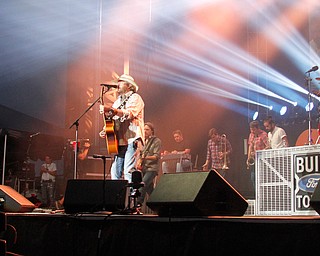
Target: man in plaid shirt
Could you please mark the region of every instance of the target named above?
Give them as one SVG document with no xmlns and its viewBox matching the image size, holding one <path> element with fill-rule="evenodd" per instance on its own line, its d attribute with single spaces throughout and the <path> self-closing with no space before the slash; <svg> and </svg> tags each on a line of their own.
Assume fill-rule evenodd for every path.
<svg viewBox="0 0 320 256">
<path fill-rule="evenodd" d="M 220 135 L 219 134 L 216 128 L 213 128 L 209 130 L 209 138 L 210 138 L 207 145 L 207 152 L 206 161 L 203 166 L 202 165 L 204 171 L 208 171 L 208 167 L 210 160 L 211 162 L 211 169 L 216 169 L 214 170 L 218 171 L 224 178 L 226 174 L 226 170 L 228 169 L 228 164 L 230 164 L 230 155 L 232 151 L 232 146 L 224 134 L 224 136 Z"/>
<path fill-rule="evenodd" d="M 258 121 L 253 121 L 249 123 L 250 131 L 250 132 L 248 140 L 248 157 L 246 162 L 247 164 L 247 169 L 250 170 L 251 174 L 251 181 L 253 185 L 254 191 L 255 189 L 255 156 L 256 150 L 270 149 L 270 146 L 267 133 L 264 131 L 260 129 Z"/>
</svg>

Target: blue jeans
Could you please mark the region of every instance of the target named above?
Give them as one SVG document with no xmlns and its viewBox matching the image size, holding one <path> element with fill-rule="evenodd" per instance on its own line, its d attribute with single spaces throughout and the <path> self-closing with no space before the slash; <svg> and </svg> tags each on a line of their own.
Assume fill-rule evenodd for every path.
<svg viewBox="0 0 320 256">
<path fill-rule="evenodd" d="M 136 159 L 135 155 L 136 149 L 134 143 L 130 143 L 128 146 L 124 157 L 115 156 L 114 162 L 112 163 L 111 170 L 111 179 L 117 180 L 122 178 L 122 174 L 123 175 L 125 180 L 128 180 L 129 184 L 131 181 L 132 176 L 131 173 L 132 171 L 135 167 Z"/>
<path fill-rule="evenodd" d="M 111 169 L 111 179 L 116 180 L 121 179 L 122 177 L 124 165 L 124 159 L 123 157 L 115 156 L 115 158 L 112 164 Z"/>
</svg>

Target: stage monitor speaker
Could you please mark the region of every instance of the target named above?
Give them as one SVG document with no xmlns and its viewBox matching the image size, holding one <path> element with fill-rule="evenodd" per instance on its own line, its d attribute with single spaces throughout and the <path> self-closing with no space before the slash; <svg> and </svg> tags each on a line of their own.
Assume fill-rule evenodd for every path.
<svg viewBox="0 0 320 256">
<path fill-rule="evenodd" d="M 247 202 L 217 171 L 213 170 L 208 172 L 191 172 L 167 174 L 162 175 L 159 182 L 150 196 L 146 204 L 150 208 L 160 216 L 237 216 L 242 216 L 245 212 L 248 206 Z"/>
<path fill-rule="evenodd" d="M 26 198 L 11 187 L 9 186 L 4 185 L 0 185 L 0 196 L 1 204 L 3 204 L 3 210 L 6 212 L 30 212 L 34 210 L 35 209 L 35 205 Z"/>
<path fill-rule="evenodd" d="M 127 195 L 127 188 L 128 180 L 104 180 L 96 180 L 78 179 L 80 180 L 70 179 L 67 184 L 64 201 L 64 208 L 66 213 L 71 214 L 79 213 L 84 212 L 92 212 L 103 211 L 116 212 L 120 211 L 124 209 L 126 205 Z"/>
<path fill-rule="evenodd" d="M 314 190 L 313 194 L 312 194 L 310 202 L 310 206 L 319 214 L 320 214 L 320 189 L 319 182 L 318 180 L 318 184 Z"/>
</svg>

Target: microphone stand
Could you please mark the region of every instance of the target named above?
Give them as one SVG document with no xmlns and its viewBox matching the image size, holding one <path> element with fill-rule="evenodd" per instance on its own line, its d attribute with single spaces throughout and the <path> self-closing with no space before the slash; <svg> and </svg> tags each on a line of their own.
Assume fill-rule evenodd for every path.
<svg viewBox="0 0 320 256">
<path fill-rule="evenodd" d="M 82 116 L 80 116 L 69 128 L 69 129 L 74 125 L 76 126 L 76 130 L 75 135 L 76 133 L 75 140 L 76 142 L 74 148 L 75 146 L 74 151 L 74 169 L 73 178 L 76 179 L 77 179 L 77 163 L 78 147 L 78 133 L 79 121 Z M 85 114 L 87 112 L 86 110 Z"/>
<path fill-rule="evenodd" d="M 76 127 L 75 135 L 76 143 L 74 151 L 74 173 L 73 178 L 76 179 L 77 179 L 77 164 L 78 146 L 78 137 L 79 121 L 95 104 L 99 101 L 101 97 L 99 96 L 82 114 L 77 118 L 69 128 L 70 130 L 73 126 L 77 126 Z M 108 90 L 103 93 L 103 94 L 107 92 Z M 108 88 L 109 90 L 109 87 Z"/>
<path fill-rule="evenodd" d="M 312 137 L 311 120 L 311 83 L 310 72 L 309 72 L 307 77 L 306 77 L 308 89 L 308 145 L 312 145 Z"/>
<path fill-rule="evenodd" d="M 314 66 L 309 70 L 304 73 L 308 74 L 308 76 L 306 77 L 308 89 L 308 144 L 311 145 L 312 145 L 312 137 L 311 120 L 311 82 L 310 73 L 318 70 L 318 66 Z"/>
<path fill-rule="evenodd" d="M 29 188 L 27 183 L 28 175 L 28 171 L 29 173 L 31 169 L 30 166 L 31 166 L 30 161 L 30 153 L 29 153 L 31 148 L 33 137 L 39 134 L 41 133 L 39 133 L 33 136 L 29 136 L 29 138 L 28 147 L 26 152 L 25 157 L 23 164 L 23 165 L 25 169 L 23 174 L 25 182 L 24 184 L 24 188 L 23 195 L 26 196 L 26 192 Z M 34 187 L 33 189 L 35 189 Z"/>
<path fill-rule="evenodd" d="M 105 194 L 106 190 L 106 158 L 111 159 L 111 157 L 110 156 L 98 155 L 93 155 L 93 158 L 101 158 L 103 161 L 103 203 L 102 210 L 105 211 L 106 209 L 106 192 Z"/>
</svg>

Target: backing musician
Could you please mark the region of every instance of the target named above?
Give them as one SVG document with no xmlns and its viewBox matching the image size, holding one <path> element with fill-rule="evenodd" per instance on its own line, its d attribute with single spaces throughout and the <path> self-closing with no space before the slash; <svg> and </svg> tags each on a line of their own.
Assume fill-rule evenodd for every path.
<svg viewBox="0 0 320 256">
<path fill-rule="evenodd" d="M 259 122 L 257 121 L 253 121 L 249 123 L 250 131 L 250 132 L 248 140 L 248 155 L 246 163 L 247 163 L 247 168 L 250 172 L 250 176 L 251 180 L 254 190 L 255 190 L 255 164 L 254 166 L 255 160 L 255 156 L 256 150 L 261 150 L 270 148 L 270 144 L 269 142 L 267 133 L 261 129 L 260 130 Z"/>
<path fill-rule="evenodd" d="M 137 201 L 138 207 L 142 206 L 145 200 L 145 195 L 147 194 L 150 196 L 155 186 L 154 182 L 155 178 L 158 174 L 159 170 L 161 143 L 161 139 L 154 135 L 154 126 L 151 122 L 146 122 L 144 128 L 146 141 L 137 164 L 137 169 L 142 171 L 143 176 L 142 181 L 144 185 L 140 189 L 139 187 L 140 192 L 140 196 L 139 196 Z"/>
<path fill-rule="evenodd" d="M 204 171 L 208 171 L 208 167 L 210 162 L 211 162 L 211 169 L 213 169 L 217 171 L 223 177 L 225 177 L 227 169 L 229 169 L 228 165 L 230 164 L 230 155 L 232 152 L 232 147 L 229 141 L 226 137 L 226 135 L 220 135 L 217 130 L 216 128 L 211 128 L 209 131 L 209 138 L 207 146 L 207 152 L 206 161 L 202 166 Z"/>
<path fill-rule="evenodd" d="M 190 170 L 192 166 L 191 159 L 191 150 L 190 143 L 186 140 L 185 140 L 181 131 L 176 129 L 173 133 L 174 141 L 173 145 L 173 149 L 171 151 L 165 150 L 162 155 L 165 156 L 171 154 L 177 155 L 176 171 L 177 172 L 181 172 L 185 171 Z M 169 169 L 168 162 L 163 160 L 162 165 L 162 172 L 165 173 L 169 173 Z"/>
</svg>

